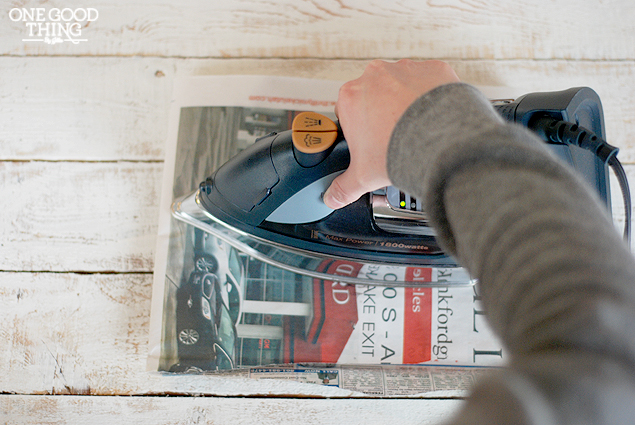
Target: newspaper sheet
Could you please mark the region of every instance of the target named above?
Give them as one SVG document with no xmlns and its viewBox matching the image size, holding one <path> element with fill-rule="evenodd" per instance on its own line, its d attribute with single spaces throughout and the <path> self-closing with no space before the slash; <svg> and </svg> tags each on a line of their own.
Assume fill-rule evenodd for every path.
<svg viewBox="0 0 635 425">
<path fill-rule="evenodd" d="M 465 396 L 483 374 L 488 373 L 488 368 L 478 367 L 420 366 L 402 366 L 394 365 L 372 366 L 354 366 L 348 365 L 327 368 L 323 367 L 305 367 L 297 366 L 291 367 L 284 367 L 250 368 L 249 377 L 256 379 L 267 379 L 286 380 L 335 387 L 368 396 L 379 397 L 397 397 L 412 396 L 441 398 Z"/>
<path fill-rule="evenodd" d="M 177 220 L 169 214 L 172 200 L 194 191 L 202 181 L 227 160 L 262 136 L 289 128 L 295 115 L 303 111 L 314 111 L 333 117 L 333 109 L 341 82 L 293 78 L 250 76 L 205 76 L 179 80 L 175 84 L 167 144 L 153 291 L 149 370 L 175 372 L 248 370 L 251 377 L 261 379 L 287 379 L 333 385 L 370 395 L 387 396 L 450 390 L 460 391 L 476 377 L 478 367 L 500 366 L 505 360 L 504 349 L 487 326 L 476 287 L 396 288 L 373 285 L 349 285 L 341 282 L 321 280 L 288 272 L 251 258 L 214 236 Z M 343 276 L 363 276 L 379 283 L 388 281 L 439 282 L 470 278 L 462 268 L 401 267 L 392 265 L 363 266 L 352 261 L 326 261 L 321 266 Z M 319 365 L 307 368 L 297 365 Z M 429 367 L 402 365 L 435 365 Z M 286 367 L 267 367 L 282 364 Z"/>
</svg>

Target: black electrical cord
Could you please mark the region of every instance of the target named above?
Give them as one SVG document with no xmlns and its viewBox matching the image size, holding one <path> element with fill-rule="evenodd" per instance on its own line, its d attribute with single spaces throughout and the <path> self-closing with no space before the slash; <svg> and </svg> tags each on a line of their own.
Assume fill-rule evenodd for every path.
<svg viewBox="0 0 635 425">
<path fill-rule="evenodd" d="M 626 174 L 621 164 L 616 155 L 619 149 L 610 145 L 591 131 L 575 124 L 545 116 L 533 120 L 529 123 L 529 127 L 547 140 L 554 143 L 567 144 L 571 144 L 593 152 L 597 156 L 611 167 L 617 178 L 621 190 L 624 203 L 625 213 L 624 238 L 630 248 L 631 240 L 631 198 L 630 191 Z"/>
<path fill-rule="evenodd" d="M 630 248 L 631 240 L 631 201 L 629 185 L 623 166 L 614 154 L 609 160 L 609 165 L 613 170 L 618 180 L 624 201 L 625 215 L 624 238 Z"/>
</svg>

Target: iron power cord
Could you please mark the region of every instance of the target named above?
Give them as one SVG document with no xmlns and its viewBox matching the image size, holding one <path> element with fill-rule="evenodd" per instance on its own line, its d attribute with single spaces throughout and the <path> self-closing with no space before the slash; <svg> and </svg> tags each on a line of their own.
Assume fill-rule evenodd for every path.
<svg viewBox="0 0 635 425">
<path fill-rule="evenodd" d="M 531 121 L 528 126 L 534 131 L 544 138 L 554 143 L 567 144 L 571 144 L 582 148 L 591 151 L 612 168 L 617 178 L 623 198 L 625 213 L 624 238 L 630 248 L 631 240 L 631 200 L 630 191 L 626 174 L 621 163 L 617 158 L 618 148 L 612 146 L 591 131 L 575 124 L 545 116 Z"/>
</svg>

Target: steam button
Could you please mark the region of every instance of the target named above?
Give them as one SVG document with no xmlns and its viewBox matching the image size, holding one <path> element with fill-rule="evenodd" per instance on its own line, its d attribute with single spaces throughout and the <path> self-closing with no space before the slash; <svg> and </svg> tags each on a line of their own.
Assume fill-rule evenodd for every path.
<svg viewBox="0 0 635 425">
<path fill-rule="evenodd" d="M 325 116 L 314 112 L 304 112 L 297 115 L 292 124 L 292 139 L 295 157 L 298 163 L 304 167 L 312 167 L 318 164 L 326 158 L 330 152 L 330 148 L 334 145 L 338 137 L 338 127 L 332 120 Z"/>
<path fill-rule="evenodd" d="M 321 114 L 314 112 L 302 112 L 295 117 L 292 124 L 292 130 L 296 131 L 323 132 L 333 131 L 336 132 L 338 131 L 337 125 L 329 118 Z"/>
<path fill-rule="evenodd" d="M 292 134 L 293 146 L 302 153 L 311 154 L 322 152 L 331 147 L 337 138 L 338 132 L 304 132 L 294 131 Z"/>
</svg>

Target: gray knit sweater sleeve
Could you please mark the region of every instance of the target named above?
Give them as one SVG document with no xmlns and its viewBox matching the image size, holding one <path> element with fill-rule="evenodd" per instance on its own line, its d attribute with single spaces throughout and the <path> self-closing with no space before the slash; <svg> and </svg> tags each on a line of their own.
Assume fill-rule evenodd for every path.
<svg viewBox="0 0 635 425">
<path fill-rule="evenodd" d="M 572 171 L 560 164 L 541 141 L 523 127 L 503 123 L 484 96 L 467 84 L 452 84 L 438 88 L 415 101 L 401 118 L 393 132 L 388 153 L 388 174 L 396 186 L 421 198 L 445 250 L 453 255 L 477 278 L 490 324 L 504 342 L 510 366 L 480 382 L 453 422 L 479 424 L 512 423 L 635 424 L 635 265 L 634 260 L 593 191 Z"/>
</svg>

